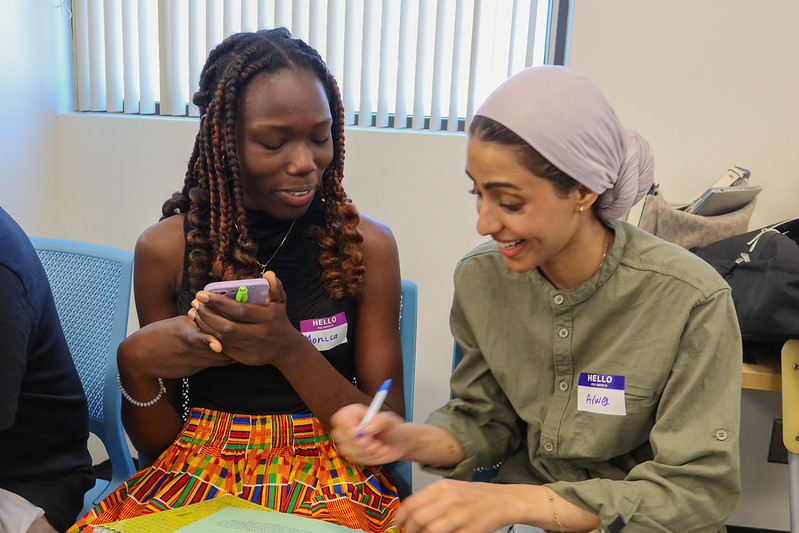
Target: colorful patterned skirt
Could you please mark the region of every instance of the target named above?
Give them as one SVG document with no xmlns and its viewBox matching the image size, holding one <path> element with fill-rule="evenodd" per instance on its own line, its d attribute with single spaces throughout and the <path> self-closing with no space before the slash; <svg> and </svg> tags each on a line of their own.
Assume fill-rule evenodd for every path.
<svg viewBox="0 0 799 533">
<path fill-rule="evenodd" d="M 152 464 L 136 473 L 70 528 L 69 532 L 91 532 L 95 525 L 183 506 L 227 494 L 231 494 L 275 510 L 322 520 L 369 532 L 399 532 L 392 522 L 400 503 L 394 484 L 379 468 L 351 464 L 337 450 L 319 420 L 310 415 L 240 415 L 194 407 L 176 441 Z"/>
</svg>

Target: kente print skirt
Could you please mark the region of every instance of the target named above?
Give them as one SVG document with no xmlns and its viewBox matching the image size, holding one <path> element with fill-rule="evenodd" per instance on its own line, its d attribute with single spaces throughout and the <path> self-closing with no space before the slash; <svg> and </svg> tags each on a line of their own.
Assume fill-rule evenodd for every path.
<svg viewBox="0 0 799 533">
<path fill-rule="evenodd" d="M 179 507 L 227 494 L 231 494 L 274 510 L 326 521 L 369 532 L 399 532 L 392 522 L 400 503 L 394 484 L 379 468 L 354 465 L 338 453 L 319 420 L 310 415 L 239 415 L 195 407 L 190 413 L 179 437 L 153 464 L 137 472 L 70 528 L 69 532 L 91 532 L 96 525 Z"/>
</svg>

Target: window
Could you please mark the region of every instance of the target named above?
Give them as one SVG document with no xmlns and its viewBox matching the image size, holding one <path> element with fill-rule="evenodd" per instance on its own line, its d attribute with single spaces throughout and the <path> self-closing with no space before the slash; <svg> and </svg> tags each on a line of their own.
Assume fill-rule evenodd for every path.
<svg viewBox="0 0 799 533">
<path fill-rule="evenodd" d="M 563 64 L 569 1 L 565 0 L 116 0 L 72 0 L 72 12 L 77 110 L 182 116 L 198 116 L 198 110 L 190 101 L 208 52 L 226 36 L 236 32 L 283 26 L 318 50 L 340 84 L 348 125 L 462 131 L 478 104 L 504 79 L 529 65 Z"/>
</svg>

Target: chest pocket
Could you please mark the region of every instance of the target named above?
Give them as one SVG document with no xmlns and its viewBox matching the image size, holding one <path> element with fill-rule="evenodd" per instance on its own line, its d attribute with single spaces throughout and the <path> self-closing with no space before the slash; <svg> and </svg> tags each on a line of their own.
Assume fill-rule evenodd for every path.
<svg viewBox="0 0 799 533">
<path fill-rule="evenodd" d="M 573 438 L 564 438 L 560 446 L 562 454 L 569 455 L 575 454 L 592 461 L 605 461 L 630 452 L 648 440 L 650 431 L 654 424 L 656 408 L 658 404 L 657 396 L 654 391 L 627 385 L 624 392 L 624 396 L 626 415 L 617 415 L 583 411 L 576 411 L 574 418 Z M 571 434 L 567 431 L 564 435 Z"/>
</svg>

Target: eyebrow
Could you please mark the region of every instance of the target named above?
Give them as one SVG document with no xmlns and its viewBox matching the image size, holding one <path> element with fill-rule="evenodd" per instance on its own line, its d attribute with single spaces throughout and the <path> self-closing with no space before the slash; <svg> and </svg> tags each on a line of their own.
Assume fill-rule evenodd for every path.
<svg viewBox="0 0 799 533">
<path fill-rule="evenodd" d="M 294 129 L 292 126 L 283 124 L 266 122 L 253 124 L 253 129 L 260 130 L 265 129 L 283 132 L 288 132 Z M 315 124 L 311 125 L 309 129 L 315 129 L 324 127 L 326 128 L 332 126 L 332 119 L 328 118 L 320 121 Z"/>
<path fill-rule="evenodd" d="M 508 182 L 496 181 L 491 181 L 483 185 L 484 190 L 490 190 L 502 188 L 506 188 L 514 190 L 522 190 L 519 186 L 513 183 Z M 466 174 L 473 182 L 476 181 L 466 169 L 465 172 Z"/>
</svg>

